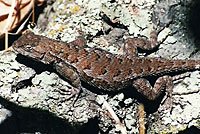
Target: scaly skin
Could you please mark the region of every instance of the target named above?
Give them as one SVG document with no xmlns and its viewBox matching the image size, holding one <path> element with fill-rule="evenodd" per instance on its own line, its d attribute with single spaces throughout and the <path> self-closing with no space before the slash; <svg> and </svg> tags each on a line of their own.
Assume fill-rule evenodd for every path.
<svg viewBox="0 0 200 134">
<path fill-rule="evenodd" d="M 142 94 L 149 99 L 153 100 L 158 97 L 162 90 L 165 88 L 171 97 L 171 91 L 173 87 L 172 80 L 170 76 L 163 74 L 168 74 L 171 72 L 175 72 L 184 70 L 199 69 L 200 61 L 198 60 L 170 60 L 158 58 L 143 58 L 137 57 L 137 48 L 139 47 L 146 50 L 151 50 L 157 46 L 157 37 L 155 32 L 152 32 L 151 35 L 150 40 L 145 40 L 136 38 L 134 39 L 126 39 L 124 47 L 124 55 L 117 55 L 113 54 L 101 49 L 93 48 L 86 46 L 86 41 L 82 37 L 78 37 L 75 41 L 68 43 L 58 41 L 49 39 L 47 37 L 39 36 L 29 31 L 24 34 L 16 41 L 12 45 L 15 51 L 21 54 L 29 57 L 37 61 L 43 62 L 44 64 L 48 64 L 53 63 L 53 64 L 57 71 L 67 79 L 70 80 L 75 87 L 81 89 L 81 80 L 93 86 L 103 90 L 110 91 L 120 90 L 129 86 L 134 86 L 136 90 Z M 153 75 L 160 76 L 153 87 L 150 84 L 145 78 L 147 76 L 151 76 Z"/>
</svg>

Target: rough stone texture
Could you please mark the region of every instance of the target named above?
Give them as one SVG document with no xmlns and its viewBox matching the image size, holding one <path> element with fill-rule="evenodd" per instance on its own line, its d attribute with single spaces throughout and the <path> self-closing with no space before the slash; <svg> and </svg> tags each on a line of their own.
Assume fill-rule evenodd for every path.
<svg viewBox="0 0 200 134">
<path fill-rule="evenodd" d="M 2 65 L 0 69 L 1 73 L 1 77 L 0 82 L 2 83 L 0 87 L 0 91 L 1 97 L 20 106 L 25 107 L 38 109 L 42 111 L 48 111 L 63 119 L 67 120 L 70 125 L 75 125 L 75 123 L 78 123 L 78 127 L 88 122 L 88 120 L 96 116 L 95 111 L 91 110 L 89 105 L 90 101 L 86 100 L 90 98 L 90 96 L 85 97 L 84 94 L 81 95 L 79 100 L 76 102 L 74 107 L 72 107 L 72 103 L 73 99 L 66 100 L 71 95 L 71 91 L 73 88 L 71 85 L 62 79 L 56 74 L 54 72 L 44 71 L 37 75 L 33 69 L 26 66 L 16 61 L 16 55 L 12 50 L 7 52 L 1 52 L 0 55 L 1 55 L 0 60 L 1 65 Z M 11 112 L 5 110 L 1 107 L 2 114 L 1 123 L 6 117 L 11 116 Z M 31 65 L 43 67 L 36 63 L 35 63 Z M 54 133 L 57 133 L 56 129 Z M 28 61 L 31 62 L 33 61 Z"/>
<path fill-rule="evenodd" d="M 139 54 L 142 56 L 146 55 L 154 57 L 160 57 L 172 59 L 181 59 L 194 58 L 198 59 L 200 56 L 199 52 L 196 52 L 195 39 L 187 30 L 186 25 L 182 23 L 186 15 L 185 11 L 188 10 L 190 4 L 195 4 L 188 0 L 184 1 L 180 0 L 131 0 L 118 0 L 114 1 L 110 0 L 84 0 L 64 1 L 57 0 L 44 10 L 45 11 L 39 18 L 37 27 L 33 30 L 34 32 L 51 38 L 69 42 L 73 40 L 81 33 L 78 32 L 80 29 L 87 40 L 87 44 L 92 47 L 99 47 L 114 53 L 122 54 L 121 47 L 124 39 L 131 37 L 149 37 L 149 33 L 152 31 L 153 27 L 165 27 L 160 33 L 158 41 L 168 36 L 166 40 L 162 43 L 156 52 Z M 95 96 L 86 94 L 82 94 L 73 108 L 71 105 L 73 98 L 66 100 L 71 94 L 73 87 L 59 76 L 55 72 L 52 68 L 44 66 L 23 57 L 17 56 L 11 51 L 5 53 L 1 52 L 0 61 L 0 91 L 2 107 L 0 108 L 1 120 L 0 130 L 3 129 L 2 124 L 9 118 L 19 112 L 19 120 L 13 119 L 27 129 L 14 128 L 14 133 L 32 132 L 37 133 L 78 133 L 83 132 L 104 133 L 120 133 L 120 126 L 112 118 L 109 112 L 101 107 L 104 101 Z M 173 74 L 177 77 L 182 78 L 174 81 L 175 85 L 173 89 L 173 105 L 171 113 L 166 107 L 166 104 L 161 103 L 165 97 L 161 97 L 155 102 L 150 102 L 139 96 L 132 94 L 128 91 L 124 91 L 111 95 L 98 95 L 106 100 L 119 118 L 122 124 L 126 127 L 127 133 L 138 133 L 138 116 L 137 109 L 138 101 L 144 103 L 147 114 L 146 119 L 148 128 L 147 133 L 176 133 L 192 126 L 199 128 L 200 116 L 200 105 L 198 104 L 200 97 L 200 75 L 198 71 L 182 73 L 181 75 Z M 33 111 L 35 113 L 35 108 L 37 113 L 43 111 L 53 114 L 60 119 L 44 119 L 40 118 L 52 118 L 52 115 L 37 114 L 30 114 L 35 120 L 31 120 L 32 124 L 27 127 L 25 122 L 20 121 L 29 119 L 28 115 Z M 23 110 L 14 110 L 13 106 L 9 102 L 16 104 Z M 27 112 L 22 107 L 27 107 L 31 110 Z M 21 119 L 22 115 L 27 118 Z M 47 21 L 43 20 L 45 15 Z M 42 126 L 38 126 L 33 123 L 39 124 Z M 91 131 L 92 127 L 96 131 Z M 52 124 L 46 126 L 43 124 Z M 75 124 L 75 127 L 70 126 Z"/>
<path fill-rule="evenodd" d="M 0 60 L 1 65 L 2 65 L 0 69 L 2 73 L 0 82 L 2 83 L 0 87 L 0 91 L 1 97 L 8 101 L 5 105 L 9 105 L 7 103 L 12 102 L 16 104 L 21 107 L 26 107 L 32 109 L 38 109 L 38 112 L 46 111 L 54 114 L 58 117 L 66 120 L 68 126 L 64 129 L 64 133 L 69 131 L 66 129 L 70 129 L 69 133 L 78 133 L 81 131 L 85 131 L 82 127 L 86 124 L 91 124 L 88 122 L 94 122 L 95 118 L 99 118 L 100 122 L 92 125 L 99 125 L 102 131 L 107 131 L 112 125 L 113 127 L 112 131 L 109 129 L 110 133 L 120 132 L 120 130 L 116 130 L 116 123 L 107 115 L 109 114 L 106 109 L 100 108 L 97 104 L 102 105 L 104 100 L 99 99 L 96 103 L 96 96 L 82 93 L 79 98 L 73 107 L 72 104 L 73 98 L 67 99 L 71 96 L 71 92 L 73 88 L 69 83 L 65 81 L 61 78 L 54 72 L 50 69 L 46 68 L 41 71 L 34 71 L 34 69 L 41 68 L 45 66 L 38 63 L 25 58 L 26 57 L 21 57 L 12 51 L 8 51 L 6 52 L 0 52 L 1 57 Z M 109 99 L 110 104 L 112 108 L 118 114 L 120 118 L 124 118 L 126 122 L 129 126 L 130 132 L 137 132 L 137 120 L 131 120 L 131 117 L 136 118 L 138 113 L 134 112 L 137 108 L 136 104 L 134 104 L 132 100 L 126 101 L 126 105 L 131 105 L 129 108 L 121 107 L 120 108 L 119 103 L 123 103 L 124 99 L 124 94 L 119 94 L 114 97 Z M 2 123 L 7 117 L 12 116 L 12 111 L 8 111 L 3 107 L 1 107 L 1 117 Z M 52 129 L 53 133 L 61 133 L 53 127 Z M 106 96 L 101 96 L 104 98 L 108 98 L 107 94 Z M 26 64 L 27 62 L 31 62 L 31 65 Z M 28 66 L 32 66 L 34 68 L 26 67 Z M 24 113 L 22 111 L 21 115 L 22 117 Z M 14 132 L 20 132 L 20 129 Z M 90 132 L 96 131 L 95 129 Z M 3 131 L 6 128 L 2 128 Z M 8 133 L 11 131 L 5 131 Z M 37 66 L 36 68 L 33 66 Z"/>
<path fill-rule="evenodd" d="M 12 112 L 5 108 L 1 105 L 0 106 L 0 121 L 1 125 L 3 121 L 4 122 L 8 117 L 12 116 Z"/>
</svg>

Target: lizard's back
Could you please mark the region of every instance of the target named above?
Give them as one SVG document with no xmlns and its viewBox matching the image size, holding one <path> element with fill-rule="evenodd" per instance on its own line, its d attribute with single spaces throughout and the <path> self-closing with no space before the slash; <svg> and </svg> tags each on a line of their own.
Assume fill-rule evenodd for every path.
<svg viewBox="0 0 200 134">
<path fill-rule="evenodd" d="M 92 85 L 101 89 L 108 90 L 115 90 L 119 89 L 124 88 L 131 85 L 133 80 L 139 78 L 152 75 L 158 75 L 172 71 L 181 70 L 192 69 L 199 68 L 200 62 L 195 60 L 171 60 L 156 58 L 143 58 L 135 57 L 131 58 L 131 59 L 124 55 L 116 55 L 108 52 L 101 49 L 92 48 L 84 46 L 84 40 L 80 39 L 70 43 L 61 42 L 54 40 L 52 40 L 42 36 L 36 35 L 31 32 L 27 32 L 22 36 L 13 44 L 13 48 L 17 51 L 23 55 L 30 57 L 38 61 L 40 61 L 46 64 L 55 63 L 62 61 L 68 66 L 74 69 L 78 73 L 82 80 Z"/>
</svg>

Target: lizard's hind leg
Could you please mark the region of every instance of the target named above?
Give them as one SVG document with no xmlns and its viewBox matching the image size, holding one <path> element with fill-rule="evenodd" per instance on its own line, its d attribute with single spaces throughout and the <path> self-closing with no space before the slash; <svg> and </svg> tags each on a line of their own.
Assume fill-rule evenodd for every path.
<svg viewBox="0 0 200 134">
<path fill-rule="evenodd" d="M 160 95 L 163 90 L 166 90 L 167 94 L 168 95 L 171 102 L 170 102 L 171 104 L 170 109 L 172 106 L 172 87 L 173 89 L 172 77 L 167 75 L 165 76 L 159 77 L 156 81 L 153 87 L 152 87 L 147 79 L 141 78 L 137 79 L 133 81 L 133 85 L 137 90 L 137 91 L 143 95 L 148 99 L 150 100 L 154 100 Z"/>
</svg>

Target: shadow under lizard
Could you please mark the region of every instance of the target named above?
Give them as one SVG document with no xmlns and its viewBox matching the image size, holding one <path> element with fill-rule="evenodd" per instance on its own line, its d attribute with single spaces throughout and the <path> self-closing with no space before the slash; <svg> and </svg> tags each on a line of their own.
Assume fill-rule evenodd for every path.
<svg viewBox="0 0 200 134">
<path fill-rule="evenodd" d="M 34 34 L 33 32 L 27 31 L 16 41 L 14 42 L 12 46 L 14 50 L 21 54 L 31 58 L 37 61 L 43 62 L 45 64 L 53 64 L 57 72 L 61 74 L 65 78 L 69 80 L 75 88 L 81 90 L 81 80 L 99 89 L 107 91 L 114 91 L 122 89 L 127 87 L 132 86 L 149 100 L 153 100 L 157 98 L 160 94 L 162 90 L 166 90 L 169 96 L 172 97 L 172 89 L 173 87 L 172 78 L 166 74 L 173 72 L 192 70 L 196 70 L 200 69 L 200 60 L 171 60 L 159 58 L 150 58 L 144 57 L 142 58 L 137 56 L 137 47 L 146 50 L 151 50 L 158 46 L 157 39 L 157 34 L 155 31 L 151 32 L 150 40 L 146 40 L 138 38 L 131 38 L 126 40 L 123 47 L 124 49 L 124 55 L 119 55 L 113 54 L 101 49 L 87 47 L 84 37 L 77 37 L 77 39 L 69 43 L 53 40 L 46 37 Z M 145 77 L 154 75 L 159 77 L 155 83 L 153 87 Z"/>
</svg>

